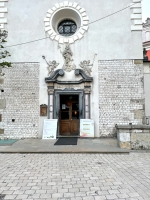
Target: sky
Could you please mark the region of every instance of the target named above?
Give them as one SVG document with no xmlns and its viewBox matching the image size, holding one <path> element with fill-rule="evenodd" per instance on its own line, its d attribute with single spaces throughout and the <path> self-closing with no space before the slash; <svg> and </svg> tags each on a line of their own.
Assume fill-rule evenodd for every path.
<svg viewBox="0 0 150 200">
<path fill-rule="evenodd" d="M 145 20 L 149 17 L 150 19 L 150 0 L 142 0 L 142 6 L 143 18 L 143 22 L 145 22 Z"/>
</svg>

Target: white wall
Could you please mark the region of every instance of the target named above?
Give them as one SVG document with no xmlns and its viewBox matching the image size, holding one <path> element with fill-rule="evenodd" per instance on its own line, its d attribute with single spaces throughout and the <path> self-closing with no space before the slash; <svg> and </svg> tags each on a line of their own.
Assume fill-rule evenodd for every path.
<svg viewBox="0 0 150 200">
<path fill-rule="evenodd" d="M 126 10 L 95 23 L 91 24 L 88 31 L 84 38 L 72 45 L 72 49 L 74 53 L 76 63 L 78 64 L 80 60 L 86 59 L 92 59 L 94 54 L 97 53 L 98 55 L 98 59 L 108 60 L 109 59 L 142 59 L 142 52 L 141 50 L 142 46 L 141 31 L 131 31 L 131 22 L 130 17 L 131 13 L 130 9 L 126 9 Z M 41 1 L 37 0 L 12 0 L 8 2 L 8 23 L 7 27 L 9 34 L 7 46 L 8 45 L 16 44 L 33 40 L 46 37 L 44 26 L 44 19 L 46 15 L 47 10 L 53 6 L 56 2 L 63 2 L 60 0 L 45 0 Z M 41 62 L 41 64 L 45 64 L 40 56 L 45 55 L 50 59 L 57 59 L 60 63 L 60 54 L 57 48 L 57 43 L 49 39 L 49 38 L 44 40 L 37 42 L 25 45 L 10 48 L 12 55 L 11 60 L 18 62 Z M 130 5 L 130 0 L 126 0 L 122 1 L 118 0 L 109 1 L 101 0 L 95 0 L 92 3 L 85 0 L 76 2 L 80 3 L 80 6 L 85 8 L 89 17 L 90 22 L 98 19 L 108 15 L 125 7 Z"/>
</svg>

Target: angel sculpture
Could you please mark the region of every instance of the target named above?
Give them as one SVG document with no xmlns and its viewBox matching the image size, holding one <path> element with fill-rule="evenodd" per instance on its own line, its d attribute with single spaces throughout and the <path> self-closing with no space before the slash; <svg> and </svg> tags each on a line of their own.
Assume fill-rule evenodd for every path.
<svg viewBox="0 0 150 200">
<path fill-rule="evenodd" d="M 48 70 L 48 76 L 52 76 L 51 75 L 54 71 L 54 69 L 60 64 L 55 61 L 56 60 L 50 61 L 48 62 L 45 57 L 46 56 L 42 56 L 42 57 L 46 62 L 48 66 L 47 68 Z"/>
<path fill-rule="evenodd" d="M 86 74 L 86 75 L 91 76 L 91 75 L 93 64 L 90 63 L 90 60 L 86 61 L 85 59 L 83 62 L 80 62 L 79 66 L 83 69 Z"/>
</svg>

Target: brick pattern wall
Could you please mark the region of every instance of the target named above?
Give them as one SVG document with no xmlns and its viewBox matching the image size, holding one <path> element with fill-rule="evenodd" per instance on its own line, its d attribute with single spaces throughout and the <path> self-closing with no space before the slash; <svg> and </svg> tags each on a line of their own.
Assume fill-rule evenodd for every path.
<svg viewBox="0 0 150 200">
<path fill-rule="evenodd" d="M 0 122 L 0 128 L 4 129 L 4 134 L 0 134 L 0 138 L 3 139 L 10 138 L 14 139 L 29 138 L 38 138 L 39 120 L 39 63 L 13 63 L 11 68 L 2 70 L 5 74 L 4 79 L 4 84 L 0 85 L 1 89 L 5 91 L 3 92 L 1 91 L 0 99 L 6 99 L 6 108 L 0 111 L 2 115 L 2 122 Z"/>
<path fill-rule="evenodd" d="M 144 110 L 143 79 L 143 64 L 134 64 L 139 62 L 138 61 L 130 60 L 115 60 L 111 61 L 99 61 L 98 73 L 99 79 L 99 126 L 100 136 L 104 137 L 107 136 L 115 136 L 115 124 L 126 125 L 130 123 L 137 124 L 142 124 L 142 120 L 144 116 Z"/>
</svg>

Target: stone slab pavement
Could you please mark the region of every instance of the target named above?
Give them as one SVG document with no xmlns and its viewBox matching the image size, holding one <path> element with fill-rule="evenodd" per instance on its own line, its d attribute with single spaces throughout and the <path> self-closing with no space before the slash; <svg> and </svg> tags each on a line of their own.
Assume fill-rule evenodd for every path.
<svg viewBox="0 0 150 200">
<path fill-rule="evenodd" d="M 0 146 L 0 153 L 129 153 L 130 151 L 131 150 L 122 149 L 118 147 L 118 143 L 116 138 L 111 138 L 91 139 L 79 138 L 78 141 L 77 145 L 60 145 L 55 146 L 54 143 L 58 140 L 52 140 L 32 139 L 26 139 L 20 140 L 14 143 L 13 144 L 13 145 L 5 147 L 5 148 Z"/>
<path fill-rule="evenodd" d="M 19 153 L 11 154 L 0 154 L 0 199 L 12 200 L 150 200 L 150 153 L 136 153 L 131 152 L 130 154 L 68 154 L 70 153 L 58 154 L 32 154 L 17 154 Z"/>
</svg>

